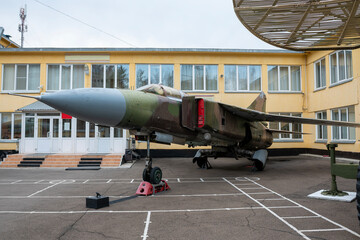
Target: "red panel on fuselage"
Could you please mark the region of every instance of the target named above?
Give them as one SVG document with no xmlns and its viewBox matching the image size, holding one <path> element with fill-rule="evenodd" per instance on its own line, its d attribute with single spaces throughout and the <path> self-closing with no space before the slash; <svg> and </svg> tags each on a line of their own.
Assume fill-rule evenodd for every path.
<svg viewBox="0 0 360 240">
<path fill-rule="evenodd" d="M 198 128 L 200 128 L 204 127 L 205 119 L 204 120 L 205 112 L 204 105 L 204 101 L 203 99 L 199 99 L 198 102 Z"/>
</svg>

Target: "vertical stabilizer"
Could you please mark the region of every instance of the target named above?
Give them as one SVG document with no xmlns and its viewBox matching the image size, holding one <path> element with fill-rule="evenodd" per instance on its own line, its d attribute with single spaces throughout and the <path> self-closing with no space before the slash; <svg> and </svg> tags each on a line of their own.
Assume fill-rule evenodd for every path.
<svg viewBox="0 0 360 240">
<path fill-rule="evenodd" d="M 255 110 L 258 111 L 265 112 L 266 110 L 266 96 L 264 92 L 261 92 L 257 98 L 252 102 L 248 108 L 249 109 Z"/>
</svg>

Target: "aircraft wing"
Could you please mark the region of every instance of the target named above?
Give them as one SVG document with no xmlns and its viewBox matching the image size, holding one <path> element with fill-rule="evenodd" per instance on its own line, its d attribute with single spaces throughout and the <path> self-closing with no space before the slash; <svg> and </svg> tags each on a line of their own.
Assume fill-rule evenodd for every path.
<svg viewBox="0 0 360 240">
<path fill-rule="evenodd" d="M 279 130 L 277 129 L 265 129 L 268 131 L 272 133 L 288 134 L 297 134 L 306 135 L 311 133 L 298 132 L 294 131 Z"/>
<path fill-rule="evenodd" d="M 249 121 L 262 121 L 275 122 L 298 123 L 304 124 L 325 125 L 341 126 L 356 127 L 360 127 L 360 123 L 350 122 L 345 122 L 329 120 L 316 119 L 306 118 L 291 116 L 286 116 L 266 113 L 250 109 L 243 108 L 225 104 L 219 103 L 223 108 L 238 116 L 243 118 Z"/>
</svg>

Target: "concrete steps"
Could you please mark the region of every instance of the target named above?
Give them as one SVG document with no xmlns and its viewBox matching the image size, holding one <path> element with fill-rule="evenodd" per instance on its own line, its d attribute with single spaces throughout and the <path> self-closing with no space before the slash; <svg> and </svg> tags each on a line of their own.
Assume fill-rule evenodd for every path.
<svg viewBox="0 0 360 240">
<path fill-rule="evenodd" d="M 0 168 L 17 168 L 18 166 L 22 160 L 24 155 L 18 154 L 13 154 L 11 155 L 7 155 L 7 156 L 2 163 L 1 161 Z"/>
<path fill-rule="evenodd" d="M 28 165 L 23 167 L 33 165 L 33 167 L 57 167 L 61 168 L 76 167 L 97 166 L 104 167 L 118 167 L 121 165 L 122 155 L 120 154 L 103 154 L 95 155 L 86 154 L 88 155 L 80 154 L 52 154 L 36 155 L 32 154 L 28 155 L 24 154 L 14 154 L 12 155 L 8 155 L 6 159 L 2 162 L 0 162 L 0 168 L 15 168 L 22 167 L 21 162 L 23 162 L 23 159 L 28 159 Z M 44 158 L 40 165 L 38 160 L 31 160 L 36 158 Z"/>
</svg>

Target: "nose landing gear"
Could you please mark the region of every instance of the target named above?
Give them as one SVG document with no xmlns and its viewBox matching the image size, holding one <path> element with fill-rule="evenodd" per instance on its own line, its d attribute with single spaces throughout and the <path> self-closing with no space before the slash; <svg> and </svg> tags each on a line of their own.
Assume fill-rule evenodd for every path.
<svg viewBox="0 0 360 240">
<path fill-rule="evenodd" d="M 156 167 L 152 168 L 152 162 L 150 159 L 150 164 L 148 164 L 146 168 L 144 168 L 142 177 L 143 179 L 143 181 L 149 182 L 152 184 L 158 184 L 161 182 L 162 178 L 162 172 L 160 168 L 158 167 Z"/>
<path fill-rule="evenodd" d="M 160 168 L 158 167 L 152 167 L 152 159 L 150 156 L 150 135 L 148 135 L 147 138 L 147 152 L 145 168 L 142 175 L 143 181 L 149 182 L 152 184 L 158 184 L 161 182 L 162 178 L 162 172 Z"/>
</svg>

